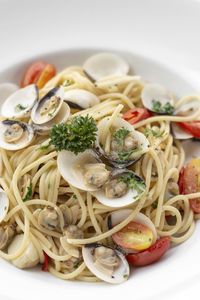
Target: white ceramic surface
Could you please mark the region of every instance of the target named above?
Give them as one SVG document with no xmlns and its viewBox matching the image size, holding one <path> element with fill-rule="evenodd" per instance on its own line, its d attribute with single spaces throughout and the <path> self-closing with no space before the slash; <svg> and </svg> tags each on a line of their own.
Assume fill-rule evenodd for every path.
<svg viewBox="0 0 200 300">
<path fill-rule="evenodd" d="M 58 70 L 67 65 L 80 64 L 87 56 L 100 49 L 105 48 L 130 51 L 122 55 L 128 60 L 135 72 L 141 74 L 145 80 L 161 82 L 180 96 L 193 92 L 199 92 L 200 54 L 200 41 L 199 37 L 200 19 L 200 0 L 83 0 L 75 0 L 71 1 L 61 0 L 36 0 L 32 1 L 22 0 L 0 0 L 0 83 L 7 80 L 19 83 L 23 72 L 30 62 L 38 59 L 52 62 L 56 64 Z M 197 223 L 197 228 L 193 236 L 185 243 L 175 248 L 169 250 L 159 263 L 143 268 L 133 270 L 132 275 L 128 281 L 122 285 L 112 286 L 102 283 L 98 284 L 63 281 L 38 270 L 21 271 L 3 260 L 0 260 L 0 300 L 61 299 L 65 298 L 80 299 L 107 299 L 112 298 L 116 300 L 124 298 L 138 300 L 167 300 L 187 299 L 199 294 L 199 286 L 200 272 L 198 259 L 200 247 L 199 231 L 200 227 Z M 149 57 L 168 65 L 174 66 L 175 72 L 143 57 Z M 84 51 L 63 51 L 52 54 L 44 54 L 59 49 L 67 49 L 76 47 Z M 86 51 L 88 47 L 97 47 L 94 51 Z M 132 55 L 129 53 L 138 53 L 143 56 Z M 27 59 L 37 54 L 37 58 Z"/>
</svg>

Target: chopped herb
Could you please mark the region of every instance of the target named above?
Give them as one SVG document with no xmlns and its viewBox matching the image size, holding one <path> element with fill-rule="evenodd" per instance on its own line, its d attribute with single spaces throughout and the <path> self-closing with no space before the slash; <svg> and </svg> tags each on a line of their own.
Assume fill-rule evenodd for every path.
<svg viewBox="0 0 200 300">
<path fill-rule="evenodd" d="M 156 200 L 151 204 L 152 208 L 155 208 L 153 209 L 157 208 L 158 204 L 158 200 Z"/>
<path fill-rule="evenodd" d="M 193 108 L 192 107 L 188 110 L 193 111 Z"/>
<path fill-rule="evenodd" d="M 103 144 L 100 142 L 99 144 L 102 149 L 103 145 Z"/>
<path fill-rule="evenodd" d="M 92 148 L 94 142 L 96 138 L 97 126 L 96 128 L 95 120 L 87 115 L 86 117 L 80 116 L 76 117 L 72 119 L 71 123 L 66 123 L 68 124 L 62 123 L 57 125 L 53 125 L 53 127 L 50 132 L 51 139 L 48 145 L 54 145 L 56 151 L 67 150 L 72 152 L 76 154 L 83 152 L 87 149 Z"/>
<path fill-rule="evenodd" d="M 31 200 L 32 194 L 32 182 L 27 188 L 28 191 L 27 192 L 25 198 L 22 199 L 24 202 L 30 200 Z"/>
<path fill-rule="evenodd" d="M 112 134 L 113 137 L 115 141 L 116 141 L 119 146 L 124 147 L 125 138 L 126 138 L 128 134 L 130 134 L 131 131 L 127 130 L 127 129 L 123 127 L 119 129 L 114 131 Z"/>
<path fill-rule="evenodd" d="M 74 194 L 72 197 L 75 199 L 77 199 L 77 196 Z"/>
<path fill-rule="evenodd" d="M 4 208 L 5 212 L 7 210 L 7 206 L 5 206 Z"/>
<path fill-rule="evenodd" d="M 148 137 L 150 136 L 148 135 L 153 135 L 155 137 L 162 137 L 162 135 L 159 130 L 156 131 L 152 129 L 148 128 L 146 128 L 145 131 L 145 136 Z"/>
<path fill-rule="evenodd" d="M 48 183 L 48 189 L 50 189 L 51 185 L 52 184 Z"/>
<path fill-rule="evenodd" d="M 24 106 L 20 104 L 17 104 L 15 107 L 16 112 L 17 111 L 21 111 L 26 109 L 27 107 Z"/>
<path fill-rule="evenodd" d="M 173 114 L 174 110 L 174 108 L 168 101 L 163 107 L 160 101 L 152 100 L 152 110 L 156 112 L 160 112 L 164 113 Z"/>
<path fill-rule="evenodd" d="M 77 269 L 78 268 L 78 264 L 76 264 L 75 266 L 74 264 L 74 269 Z"/>
<path fill-rule="evenodd" d="M 53 117 L 53 114 L 52 113 L 48 113 L 48 117 Z"/>
<path fill-rule="evenodd" d="M 129 276 L 126 274 L 124 274 L 123 277 L 126 278 Z"/>
<path fill-rule="evenodd" d="M 64 87 L 68 87 L 67 86 L 71 85 L 71 81 L 70 80 L 66 80 L 63 85 Z"/>
<path fill-rule="evenodd" d="M 52 145 L 50 143 L 46 145 L 42 145 L 37 148 L 37 150 L 45 150 L 50 149 L 48 148 Z"/>
<path fill-rule="evenodd" d="M 129 161 L 130 156 L 134 153 L 142 150 L 142 148 L 137 148 L 130 151 L 128 151 L 122 150 L 122 151 L 117 153 L 118 155 L 118 157 L 121 163 L 126 162 L 128 159 Z"/>
<path fill-rule="evenodd" d="M 134 197 L 134 199 L 138 199 L 143 193 L 145 189 L 145 183 L 141 181 L 141 179 L 134 174 L 130 172 L 129 171 L 127 175 L 122 175 L 119 179 L 119 181 L 126 183 L 129 187 L 130 188 L 136 190 L 137 194 L 138 195 Z"/>
<path fill-rule="evenodd" d="M 21 190 L 22 194 L 24 191 L 24 187 L 22 187 Z"/>
</svg>

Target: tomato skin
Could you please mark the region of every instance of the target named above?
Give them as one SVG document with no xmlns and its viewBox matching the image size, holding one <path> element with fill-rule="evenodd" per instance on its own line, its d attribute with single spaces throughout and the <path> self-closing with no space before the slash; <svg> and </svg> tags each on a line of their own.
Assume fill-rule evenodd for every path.
<svg viewBox="0 0 200 300">
<path fill-rule="evenodd" d="M 180 171 L 178 180 L 179 192 L 181 194 L 183 194 L 183 183 L 184 171 L 184 167 L 182 167 Z"/>
<path fill-rule="evenodd" d="M 127 249 L 138 250 L 143 250 L 148 248 L 152 245 L 153 239 L 153 233 L 150 228 L 142 224 L 138 223 L 132 221 L 120 230 L 112 235 L 112 238 L 115 243 L 120 246 Z"/>
<path fill-rule="evenodd" d="M 192 135 L 197 138 L 200 138 L 200 121 L 194 121 L 190 122 L 178 122 L 179 125 L 188 133 Z"/>
<path fill-rule="evenodd" d="M 200 159 L 195 159 L 191 161 L 190 161 L 185 168 L 184 172 L 183 181 L 183 194 L 188 194 L 193 193 L 200 192 L 200 186 L 199 182 L 200 174 Z M 195 198 L 193 199 L 189 199 L 190 203 L 190 208 L 196 213 L 200 213 L 200 198 Z"/>
<path fill-rule="evenodd" d="M 156 241 L 156 243 L 149 248 L 143 251 L 136 253 L 127 255 L 126 258 L 129 263 L 133 265 L 138 267 L 143 266 L 145 266 L 153 263 L 160 259 L 169 248 L 170 244 L 170 237 L 166 236 L 167 237 L 163 237 Z"/>
<path fill-rule="evenodd" d="M 128 122 L 132 125 L 140 121 L 148 118 L 152 116 L 151 112 L 150 112 L 145 108 L 135 108 L 133 109 L 132 109 L 128 111 L 124 114 L 122 118 Z"/>
<path fill-rule="evenodd" d="M 37 82 L 38 87 L 39 89 L 43 88 L 46 83 L 52 78 L 56 75 L 56 70 L 54 66 L 50 64 L 47 64 L 44 68 Z"/>
<path fill-rule="evenodd" d="M 36 83 L 34 84 L 36 84 L 46 64 L 46 63 L 40 61 L 35 63 L 34 63 L 29 66 L 24 75 L 21 82 L 21 86 L 22 88 L 30 84 Z"/>
<path fill-rule="evenodd" d="M 44 272 L 48 270 L 49 258 L 49 257 L 43 249 L 44 259 L 44 264 L 42 268 L 42 272 L 43 270 Z"/>
</svg>

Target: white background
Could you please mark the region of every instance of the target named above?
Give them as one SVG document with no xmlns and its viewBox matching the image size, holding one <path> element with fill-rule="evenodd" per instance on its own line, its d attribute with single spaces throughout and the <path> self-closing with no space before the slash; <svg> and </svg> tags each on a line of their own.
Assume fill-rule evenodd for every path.
<svg viewBox="0 0 200 300">
<path fill-rule="evenodd" d="M 193 0 L 79 0 L 59 0 L 55 1 L 45 0 L 36 0 L 30 1 L 26 0 L 0 0 L 0 70 L 16 62 L 47 51 L 77 47 L 94 47 L 126 50 L 148 56 L 177 68 L 187 70 L 187 76 L 192 77 L 199 83 L 200 65 L 200 2 Z M 199 276 L 191 277 L 189 281 L 183 282 L 171 289 L 167 290 L 167 281 L 165 291 L 160 293 L 157 299 L 187 299 L 195 294 L 198 300 L 198 292 Z M 127 286 L 127 290 L 108 286 L 106 293 L 101 294 L 100 289 L 95 293 L 88 288 L 88 293 L 80 285 L 80 298 L 91 299 L 113 298 L 118 299 L 124 298 L 139 300 L 138 295 L 134 295 L 134 290 Z M 19 290 L 25 289 L 25 282 L 16 277 L 17 289 L 11 281 L 10 289 L 16 289 L 16 294 L 19 299 Z M 59 295 L 58 284 L 55 289 L 59 298 L 68 298 L 69 294 L 67 290 L 65 295 Z M 154 282 L 151 289 L 157 289 L 160 282 Z M 48 290 L 42 295 L 41 299 L 48 299 Z M 0 300 L 8 300 L 7 296 L 2 296 Z M 76 299 L 79 291 L 73 292 Z M 39 281 L 38 286 L 34 286 L 33 290 L 39 288 Z M 38 280 L 44 280 L 39 274 Z M 184 256 L 181 263 L 185 264 Z M 199 256 L 196 265 L 199 265 Z M 140 275 L 137 271 L 136 277 Z M 117 288 L 117 297 L 115 292 Z M 142 298 L 142 289 L 140 298 Z"/>
</svg>

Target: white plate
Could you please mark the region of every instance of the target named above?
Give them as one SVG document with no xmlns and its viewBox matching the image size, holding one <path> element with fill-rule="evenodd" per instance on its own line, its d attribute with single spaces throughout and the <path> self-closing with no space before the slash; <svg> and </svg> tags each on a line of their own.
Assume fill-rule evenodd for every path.
<svg viewBox="0 0 200 300">
<path fill-rule="evenodd" d="M 148 300 L 152 297 L 156 298 L 160 294 L 164 300 L 164 291 L 172 291 L 177 286 L 181 285 L 186 281 L 190 281 L 194 275 L 200 276 L 200 270 L 196 261 L 199 255 L 200 242 L 198 230 L 196 230 L 192 238 L 183 244 L 169 250 L 163 258 L 158 263 L 142 268 L 134 269 L 132 275 L 128 281 L 122 285 L 113 287 L 105 283 L 88 283 L 63 281 L 52 276 L 48 273 L 39 272 L 40 269 L 23 271 L 17 269 L 6 261 L 0 260 L 1 295 L 11 297 L 8 299 L 49 299 L 55 299 L 58 294 L 68 297 L 69 293 L 74 299 L 78 299 L 81 292 L 81 299 L 88 299 L 87 291 L 89 290 L 91 294 L 98 295 L 94 297 L 100 299 L 108 296 L 108 289 L 116 299 L 120 299 L 123 293 L 133 293 L 133 299 L 143 299 Z M 200 92 L 188 78 L 185 78 L 180 74 L 149 59 L 132 54 L 123 52 L 119 52 L 129 63 L 135 74 L 141 75 L 144 80 L 162 83 L 180 97 L 192 93 Z M 74 49 L 42 55 L 33 59 L 36 61 L 40 59 L 50 61 L 55 64 L 58 70 L 70 65 L 81 65 L 87 57 L 98 51 L 97 49 L 93 50 L 76 50 Z M 19 83 L 24 70 L 32 60 L 23 62 L 5 70 L 0 73 L 0 82 L 11 81 L 15 83 Z"/>
</svg>

